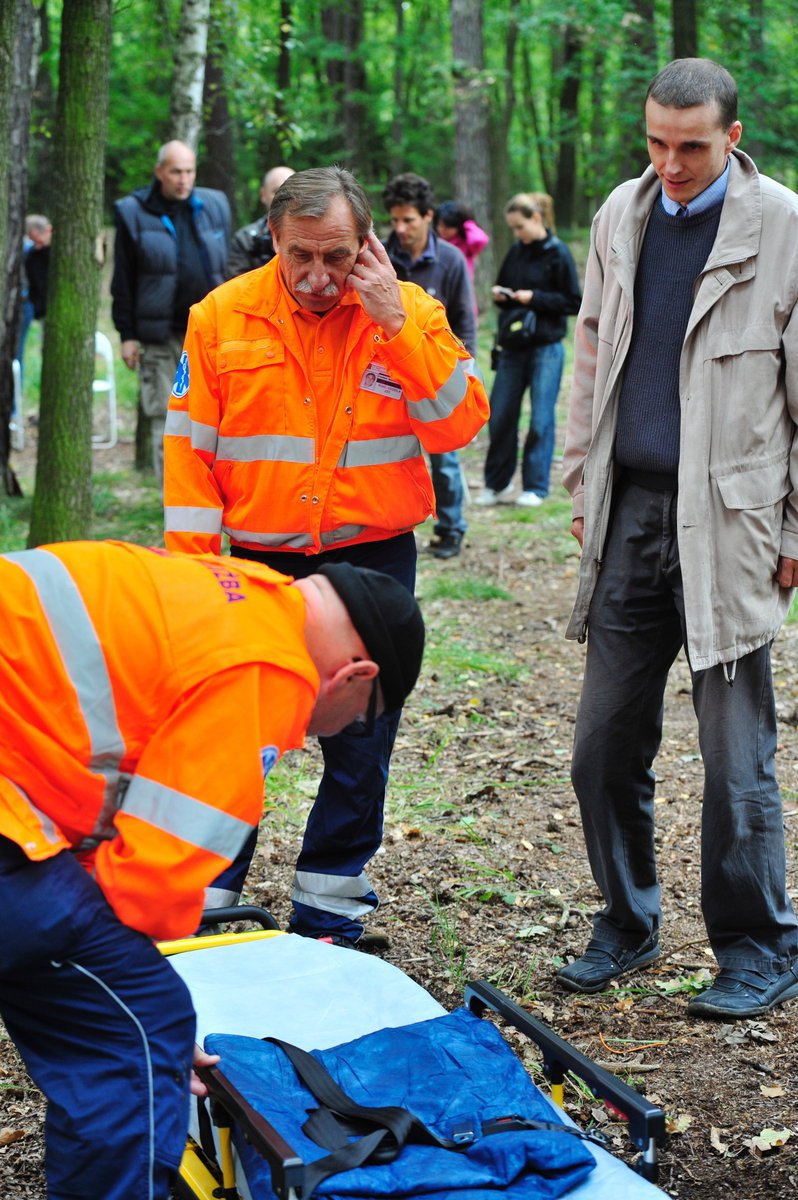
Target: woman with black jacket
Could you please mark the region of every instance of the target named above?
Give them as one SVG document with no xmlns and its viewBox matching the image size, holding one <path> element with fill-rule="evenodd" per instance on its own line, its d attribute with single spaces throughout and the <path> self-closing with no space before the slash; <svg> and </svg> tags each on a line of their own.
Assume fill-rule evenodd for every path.
<svg viewBox="0 0 798 1200">
<path fill-rule="evenodd" d="M 516 502 L 525 507 L 539 506 L 548 493 L 555 438 L 555 412 L 564 362 L 563 340 L 567 332 L 567 317 L 577 313 L 581 302 L 581 290 L 574 261 L 566 245 L 553 233 L 553 202 L 545 193 L 515 195 L 505 208 L 505 218 L 516 239 L 502 263 L 492 297 L 499 308 L 497 340 L 499 354 L 491 397 L 490 442 L 485 464 L 485 489 L 476 499 L 476 504 L 489 505 L 510 501 L 518 455 L 518 431 L 524 391 L 530 388 L 531 416 L 522 456 L 522 491 Z"/>
</svg>

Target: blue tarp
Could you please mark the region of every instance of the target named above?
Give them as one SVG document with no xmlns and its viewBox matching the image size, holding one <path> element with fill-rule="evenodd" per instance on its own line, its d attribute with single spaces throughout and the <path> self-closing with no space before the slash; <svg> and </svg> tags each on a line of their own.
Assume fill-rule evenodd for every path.
<svg viewBox="0 0 798 1200">
<path fill-rule="evenodd" d="M 551 1110 L 496 1027 L 461 1008 L 452 1013 L 400 1028 L 384 1029 L 337 1047 L 313 1053 L 347 1094 L 364 1106 L 397 1105 L 408 1109 L 439 1136 L 449 1139 L 463 1122 L 480 1131 L 484 1123 L 511 1115 L 550 1122 Z M 498 1193 L 510 1200 L 555 1200 L 579 1184 L 595 1166 L 595 1159 L 578 1137 L 566 1132 L 521 1130 L 481 1136 L 462 1153 L 425 1145 L 407 1145 L 392 1164 L 362 1166 L 336 1175 L 321 1183 L 313 1195 L 328 1200 L 341 1200 L 422 1197 L 429 1200 L 495 1200 Z M 328 1154 L 306 1136 L 301 1127 L 318 1103 L 302 1084 L 284 1053 L 273 1044 L 245 1037 L 212 1033 L 205 1038 L 206 1050 L 221 1055 L 220 1070 L 259 1113 L 267 1119 L 306 1163 Z M 236 1143 L 254 1200 L 274 1200 L 268 1165 L 239 1134 Z"/>
</svg>

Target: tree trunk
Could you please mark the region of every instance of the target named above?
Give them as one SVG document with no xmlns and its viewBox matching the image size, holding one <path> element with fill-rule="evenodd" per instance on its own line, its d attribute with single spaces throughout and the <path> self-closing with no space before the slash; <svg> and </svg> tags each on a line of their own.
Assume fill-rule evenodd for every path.
<svg viewBox="0 0 798 1200">
<path fill-rule="evenodd" d="M 179 32 L 176 46 L 175 63 L 171 100 L 170 125 L 172 137 L 183 142 L 193 149 L 197 149 L 202 123 L 203 86 L 208 39 L 211 0 L 182 0 Z"/>
<path fill-rule="evenodd" d="M 57 187 L 53 192 L 53 236 L 49 272 L 48 307 L 44 335 L 37 472 L 29 538 L 29 545 L 86 537 L 90 531 L 92 455 L 91 440 L 95 334 L 102 255 L 104 161 L 107 132 L 112 0 L 64 0 L 60 55 L 55 154 Z"/>
<path fill-rule="evenodd" d="M 501 102 L 496 102 L 491 114 L 490 152 L 491 220 L 490 230 L 492 239 L 490 269 L 491 273 L 485 281 L 489 288 L 495 281 L 498 267 L 508 249 L 511 238 L 504 216 L 504 208 L 510 197 L 509 169 L 509 148 L 510 130 L 516 105 L 515 74 L 516 53 L 519 39 L 518 14 L 519 0 L 513 0 L 504 43 L 504 94 Z"/>
<path fill-rule="evenodd" d="M 488 167 L 491 160 L 488 85 L 484 70 L 482 0 L 451 0 L 455 125 L 455 197 L 472 209 L 479 225 L 489 230 L 492 222 L 492 208 Z M 492 241 L 477 260 L 476 288 L 480 307 L 488 306 L 490 287 L 495 278 L 495 265 Z"/>
<path fill-rule="evenodd" d="M 28 163 L 28 203 L 29 211 L 50 215 L 52 184 L 54 176 L 52 131 L 54 126 L 56 97 L 50 66 L 52 51 L 52 41 L 47 3 L 40 3 L 38 7 L 36 48 L 37 63 L 32 101 L 32 113 Z"/>
<path fill-rule="evenodd" d="M 401 172 L 404 164 L 402 151 L 403 137 L 403 114 L 406 108 L 405 55 L 405 0 L 394 0 L 395 38 L 395 52 L 393 76 L 393 113 L 391 125 L 389 168 L 391 177 Z"/>
<path fill-rule="evenodd" d="M 13 2 L 0 4 L 0 264 L 6 264 L 6 249 L 9 242 L 8 217 L 10 174 L 4 165 L 10 163 L 11 140 L 11 126 L 15 80 L 14 75 L 14 48 L 17 31 L 17 5 Z M 4 269 L 0 274 L 0 313 L 5 311 L 6 278 Z"/>
<path fill-rule="evenodd" d="M 648 162 L 644 137 L 641 133 L 644 95 L 656 71 L 656 38 L 654 5 L 653 0 L 632 0 L 625 25 L 625 37 L 626 45 L 623 71 L 616 112 L 619 141 L 618 148 L 618 172 L 616 177 L 620 180 L 639 176 Z"/>
<path fill-rule="evenodd" d="M 230 114 L 224 70 L 225 50 L 220 22 L 212 17 L 210 28 L 207 61 L 204 76 L 204 151 L 198 173 L 203 185 L 223 191 L 227 196 L 231 210 L 233 230 L 237 227 L 236 210 L 236 177 L 233 130 L 233 122 Z"/>
<path fill-rule="evenodd" d="M 35 15 L 30 0 L 17 0 L 7 4 L 0 18 L 0 157 L 0 163 L 9 165 L 0 170 L 0 301 L 0 469 L 6 495 L 21 495 L 18 482 L 10 464 L 10 434 L 9 425 L 14 399 L 14 379 L 12 365 L 17 353 L 20 317 L 22 248 L 27 191 L 27 170 L 35 31 Z"/>
<path fill-rule="evenodd" d="M 327 62 L 327 76 L 338 111 L 338 121 L 346 166 L 362 173 L 368 159 L 364 99 L 366 88 L 366 75 L 360 55 L 364 21 L 364 0 L 336 0 L 332 4 L 328 0 L 322 11 L 322 29 L 329 43 L 340 47 L 342 53 L 337 57 L 331 57 Z"/>
<path fill-rule="evenodd" d="M 672 0 L 673 58 L 698 57 L 697 0 Z"/>
<path fill-rule="evenodd" d="M 577 147 L 579 136 L 578 100 L 581 83 L 581 63 L 582 37 L 580 31 L 572 24 L 565 27 L 563 38 L 563 61 L 559 100 L 559 122 L 557 179 L 554 196 L 557 220 L 569 228 L 575 225 L 577 181 Z"/>
<path fill-rule="evenodd" d="M 765 150 L 762 132 L 768 128 L 768 108 L 766 90 L 768 85 L 767 58 L 765 40 L 765 17 L 763 0 L 749 0 L 748 11 L 748 42 L 749 48 L 747 63 L 749 83 L 746 89 L 746 107 L 748 119 L 746 124 L 745 151 L 756 160 L 762 157 Z"/>
</svg>

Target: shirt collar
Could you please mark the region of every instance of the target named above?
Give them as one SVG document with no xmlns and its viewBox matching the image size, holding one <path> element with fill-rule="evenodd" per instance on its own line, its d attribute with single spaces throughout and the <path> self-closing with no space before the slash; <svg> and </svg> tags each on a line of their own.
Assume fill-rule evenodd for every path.
<svg viewBox="0 0 798 1200">
<path fill-rule="evenodd" d="M 421 262 L 435 261 L 436 257 L 436 241 L 435 236 L 430 229 L 427 242 L 424 249 L 417 259 L 413 260 L 408 252 L 403 249 L 397 238 L 396 242 L 395 257 L 407 267 L 411 267 Z"/>
<path fill-rule="evenodd" d="M 661 193 L 662 206 L 670 216 L 695 216 L 722 202 L 725 197 L 730 173 L 730 162 L 727 155 L 726 168 L 722 174 L 702 192 L 694 198 L 685 206 L 667 196 L 663 186 Z"/>
</svg>

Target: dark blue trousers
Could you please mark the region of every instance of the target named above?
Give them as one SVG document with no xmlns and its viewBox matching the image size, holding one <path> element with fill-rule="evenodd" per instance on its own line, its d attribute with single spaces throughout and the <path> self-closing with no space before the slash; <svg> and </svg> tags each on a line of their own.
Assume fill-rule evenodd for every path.
<svg viewBox="0 0 798 1200">
<path fill-rule="evenodd" d="M 622 478 L 617 487 L 602 567 L 590 607 L 584 684 L 577 716 L 572 771 L 592 872 L 606 905 L 594 918 L 594 943 L 609 949 L 637 946 L 660 927 L 661 913 L 654 840 L 654 761 L 662 738 L 664 693 L 669 670 L 686 639 L 684 599 L 676 533 L 676 493 L 650 490 Z M 721 665 L 692 674 L 692 695 L 704 768 L 701 855 L 701 905 L 710 944 L 720 966 L 779 971 L 798 958 L 798 925 L 786 888 L 786 859 L 781 800 L 775 774 L 776 720 L 768 644 L 737 660 L 732 687 Z"/>
<path fill-rule="evenodd" d="M 355 941 L 363 932 L 362 918 L 380 903 L 363 868 L 382 842 L 384 803 L 390 757 L 401 714 L 378 718 L 372 738 L 355 737 L 345 733 L 319 739 L 325 766 L 316 798 L 308 818 L 293 884 L 291 930 L 309 936 L 337 935 Z M 260 553 L 232 550 L 233 555 L 256 559 L 283 573 L 302 579 L 316 572 L 326 562 L 347 562 L 389 574 L 413 592 L 416 572 L 416 543 L 412 532 L 381 541 L 358 544 L 313 556 L 268 552 Z M 255 846 L 254 835 L 234 864 L 219 876 L 213 885 L 223 904 L 225 893 L 241 893 Z"/>
<path fill-rule="evenodd" d="M 150 940 L 120 923 L 92 879 L 67 851 L 40 863 L 30 862 L 15 844 L 0 837 L 0 911 L 3 915 L 3 935 L 0 941 L 0 1014 L 34 1081 L 47 1098 L 46 1161 L 48 1200 L 165 1200 L 182 1155 L 188 1125 L 189 1083 L 195 1028 L 194 1013 L 186 987 Z"/>
</svg>

